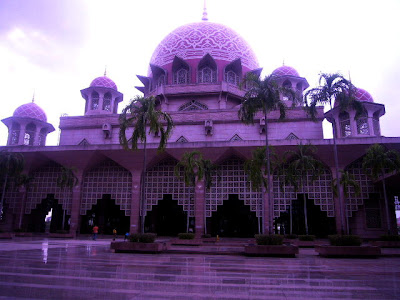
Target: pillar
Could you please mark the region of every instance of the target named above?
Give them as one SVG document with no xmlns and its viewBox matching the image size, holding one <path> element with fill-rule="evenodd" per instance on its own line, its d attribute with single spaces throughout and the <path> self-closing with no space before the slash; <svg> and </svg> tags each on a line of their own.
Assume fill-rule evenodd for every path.
<svg viewBox="0 0 400 300">
<path fill-rule="evenodd" d="M 141 198 L 140 190 L 141 184 L 140 186 L 141 178 L 141 172 L 138 170 L 131 170 L 132 178 L 132 195 L 131 204 L 130 225 L 130 234 L 139 233 L 140 231 L 140 196 Z"/>
<path fill-rule="evenodd" d="M 204 235 L 205 231 L 205 226 L 206 210 L 205 203 L 206 205 L 205 196 L 205 185 L 204 180 L 197 180 L 195 186 L 195 193 L 194 197 L 195 203 L 195 212 L 194 210 L 195 218 L 195 234 L 196 238 L 200 238 L 203 233 Z"/>
<path fill-rule="evenodd" d="M 336 230 L 338 234 L 346 234 L 347 232 L 347 227 L 348 221 L 347 223 L 346 205 L 345 196 L 343 187 L 340 183 L 341 176 L 341 172 L 339 172 L 339 177 L 338 182 L 339 186 L 339 190 L 341 198 L 341 203 L 339 203 L 339 197 L 335 196 L 334 197 L 335 220 Z M 336 171 L 335 167 L 330 167 L 333 181 L 336 177 Z M 342 227 L 343 229 L 344 232 L 342 232 Z M 343 226 L 342 224 L 343 221 Z"/>
<path fill-rule="evenodd" d="M 80 221 L 79 223 L 80 211 L 81 197 L 82 193 L 83 177 L 83 170 L 76 170 L 78 171 L 74 172 L 78 180 L 78 184 L 72 189 L 72 205 L 71 210 L 70 229 L 70 233 L 75 237 L 79 229 Z"/>
</svg>

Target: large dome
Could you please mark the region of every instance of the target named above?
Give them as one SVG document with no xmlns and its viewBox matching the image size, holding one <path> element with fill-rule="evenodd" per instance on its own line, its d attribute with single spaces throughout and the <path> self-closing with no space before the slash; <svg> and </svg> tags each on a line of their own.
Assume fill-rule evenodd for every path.
<svg viewBox="0 0 400 300">
<path fill-rule="evenodd" d="M 300 77 L 298 72 L 293 68 L 289 66 L 281 66 L 273 71 L 272 74 L 273 75 L 280 77 L 281 76 L 289 76 Z"/>
<path fill-rule="evenodd" d="M 32 102 L 19 106 L 14 112 L 13 115 L 15 117 L 30 118 L 39 120 L 45 122 L 47 122 L 47 118 L 45 112 L 36 104 Z"/>
<path fill-rule="evenodd" d="M 101 87 L 110 88 L 116 90 L 117 90 L 117 87 L 115 83 L 111 79 L 106 76 L 102 76 L 96 78 L 91 82 L 90 87 Z"/>
<path fill-rule="evenodd" d="M 372 97 L 366 90 L 359 88 L 357 88 L 357 92 L 355 96 L 358 101 L 374 102 L 373 98 Z"/>
<path fill-rule="evenodd" d="M 256 57 L 251 48 L 243 38 L 231 29 L 223 25 L 215 23 L 202 21 L 204 22 L 193 23 L 182 26 L 176 29 L 169 34 L 162 40 L 153 53 L 150 63 L 161 67 L 172 62 L 175 56 L 177 56 L 185 60 L 191 59 L 202 58 L 208 53 L 216 60 L 221 60 L 231 62 L 240 57 L 242 65 L 251 70 L 258 68 L 258 62 Z"/>
</svg>

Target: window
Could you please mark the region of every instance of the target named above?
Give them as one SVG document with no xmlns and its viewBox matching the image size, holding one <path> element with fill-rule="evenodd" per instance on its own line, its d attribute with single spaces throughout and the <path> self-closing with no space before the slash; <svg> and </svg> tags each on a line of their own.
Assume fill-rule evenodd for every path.
<svg viewBox="0 0 400 300">
<path fill-rule="evenodd" d="M 357 133 L 361 135 L 369 135 L 368 117 L 367 113 L 365 112 L 359 116 L 356 121 L 357 125 Z"/>
<path fill-rule="evenodd" d="M 19 140 L 20 130 L 20 125 L 17 123 L 13 123 L 12 126 L 11 130 L 11 134 L 10 145 L 14 145 L 18 144 Z"/>
<path fill-rule="evenodd" d="M 24 141 L 24 145 L 33 145 L 34 143 L 34 139 L 36 128 L 37 127 L 33 124 L 31 123 L 27 125 L 25 129 Z"/>
<path fill-rule="evenodd" d="M 217 79 L 216 78 L 216 70 L 211 68 L 210 66 L 206 66 L 199 69 L 198 74 L 198 82 L 201 83 L 216 83 Z"/>
<path fill-rule="evenodd" d="M 104 95 L 103 102 L 103 110 L 107 111 L 111 111 L 111 101 L 112 97 L 110 93 L 108 92 Z"/>
<path fill-rule="evenodd" d="M 231 84 L 238 85 L 239 85 L 239 76 L 232 70 L 228 70 L 230 71 L 227 71 L 225 75 L 226 79 L 227 82 Z"/>
<path fill-rule="evenodd" d="M 367 228 L 372 229 L 381 228 L 381 215 L 380 204 L 379 200 L 378 195 L 370 195 L 370 198 L 366 200 L 364 206 L 365 206 L 366 226 Z"/>
<path fill-rule="evenodd" d="M 42 128 L 40 131 L 39 136 L 39 145 L 41 146 L 45 146 L 47 132 L 46 128 Z"/>
<path fill-rule="evenodd" d="M 343 112 L 339 114 L 339 118 L 340 128 L 341 137 L 346 137 L 351 136 L 350 115 L 346 112 Z"/>
<path fill-rule="evenodd" d="M 180 68 L 180 69 L 176 71 L 174 78 L 174 84 L 187 84 L 188 82 L 188 73 L 189 73 L 187 69 L 185 68 Z"/>
<path fill-rule="evenodd" d="M 99 94 L 97 92 L 93 91 L 91 96 L 92 100 L 91 105 L 91 110 L 97 110 L 99 105 Z"/>
<path fill-rule="evenodd" d="M 373 125 L 374 135 L 379 136 L 380 136 L 380 130 L 379 115 L 376 113 L 374 113 L 373 118 Z"/>
<path fill-rule="evenodd" d="M 157 86 L 161 86 L 165 84 L 165 75 L 160 75 L 160 77 L 159 77 L 157 82 Z"/>
</svg>

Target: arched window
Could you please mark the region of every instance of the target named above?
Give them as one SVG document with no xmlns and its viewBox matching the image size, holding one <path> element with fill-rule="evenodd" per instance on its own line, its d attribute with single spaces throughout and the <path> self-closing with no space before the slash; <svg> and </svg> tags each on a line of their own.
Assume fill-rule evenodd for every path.
<svg viewBox="0 0 400 300">
<path fill-rule="evenodd" d="M 47 132 L 46 128 L 42 128 L 40 131 L 39 136 L 39 145 L 41 146 L 45 146 L 46 140 Z"/>
<path fill-rule="evenodd" d="M 297 82 L 296 89 L 296 90 L 301 92 L 302 90 L 302 84 L 300 81 L 298 84 Z"/>
<path fill-rule="evenodd" d="M 341 137 L 346 137 L 351 136 L 350 115 L 346 112 L 341 112 L 339 115 L 339 119 L 340 127 Z"/>
<path fill-rule="evenodd" d="M 91 110 L 97 110 L 99 105 L 99 94 L 95 91 L 93 91 L 91 95 Z"/>
<path fill-rule="evenodd" d="M 189 73 L 187 69 L 185 68 L 181 68 L 175 72 L 174 77 L 174 84 L 187 84 L 188 82 L 188 73 Z"/>
<path fill-rule="evenodd" d="M 104 96 L 103 101 L 103 110 L 106 111 L 111 111 L 111 102 L 112 98 L 111 93 L 107 92 Z"/>
<path fill-rule="evenodd" d="M 231 84 L 235 85 L 239 85 L 242 72 L 241 60 L 239 58 L 228 65 L 226 66 L 225 71 L 225 81 Z"/>
<path fill-rule="evenodd" d="M 198 67 L 198 71 L 197 78 L 199 83 L 216 83 L 217 81 L 217 66 L 214 60 L 210 54 L 206 54 L 199 63 Z"/>
<path fill-rule="evenodd" d="M 27 125 L 25 129 L 24 141 L 24 145 L 33 145 L 34 143 L 34 139 L 36 130 L 36 126 L 33 124 L 31 123 Z"/>
<path fill-rule="evenodd" d="M 227 71 L 225 75 L 226 75 L 226 81 L 231 84 L 238 85 L 239 85 L 239 77 L 234 71 L 230 70 L 228 71 Z"/>
<path fill-rule="evenodd" d="M 14 145 L 18 144 L 19 140 L 20 132 L 20 125 L 17 123 L 13 123 L 11 128 L 11 132 L 10 145 Z"/>
<path fill-rule="evenodd" d="M 165 84 L 165 75 L 160 75 L 157 82 L 157 86 L 161 86 Z"/>
<path fill-rule="evenodd" d="M 288 88 L 292 88 L 292 85 L 290 81 L 289 80 L 285 80 L 283 84 L 283 87 Z"/>
<path fill-rule="evenodd" d="M 374 135 L 379 136 L 380 136 L 380 130 L 379 115 L 377 111 L 375 114 L 374 112 L 373 119 L 373 125 Z"/>
<path fill-rule="evenodd" d="M 368 117 L 367 112 L 365 112 L 358 116 L 356 121 L 357 127 L 357 133 L 361 135 L 369 135 Z"/>
</svg>

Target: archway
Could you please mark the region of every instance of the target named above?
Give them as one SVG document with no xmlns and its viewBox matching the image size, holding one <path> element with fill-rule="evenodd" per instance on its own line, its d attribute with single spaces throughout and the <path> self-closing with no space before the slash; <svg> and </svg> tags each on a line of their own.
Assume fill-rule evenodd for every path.
<svg viewBox="0 0 400 300">
<path fill-rule="evenodd" d="M 212 235 L 219 235 L 225 237 L 253 237 L 258 231 L 258 226 L 256 213 L 251 211 L 249 205 L 245 205 L 244 201 L 239 199 L 238 194 L 230 194 L 227 201 L 226 199 L 221 206 L 219 204 L 217 211 L 213 212 L 211 218 L 208 218 L 209 228 Z"/>
<path fill-rule="evenodd" d="M 153 232 L 160 236 L 175 236 L 179 233 L 186 232 L 187 227 L 187 223 L 192 221 L 192 218 L 188 219 L 187 212 L 184 212 L 182 205 L 179 205 L 177 200 L 173 199 L 171 194 L 164 195 L 162 200 L 158 201 L 158 204 L 152 206 L 152 210 L 147 213 L 145 224 L 145 228 L 147 232 Z"/>
<path fill-rule="evenodd" d="M 114 228 L 117 230 L 118 234 L 123 234 L 129 231 L 130 221 L 129 217 L 125 215 L 124 211 L 120 209 L 120 206 L 115 203 L 110 194 L 103 194 L 102 198 L 97 200 L 97 202 L 91 209 L 87 211 L 86 215 L 82 216 L 81 229 L 80 233 L 91 233 L 94 225 L 98 225 L 100 234 L 112 234 Z"/>
</svg>

